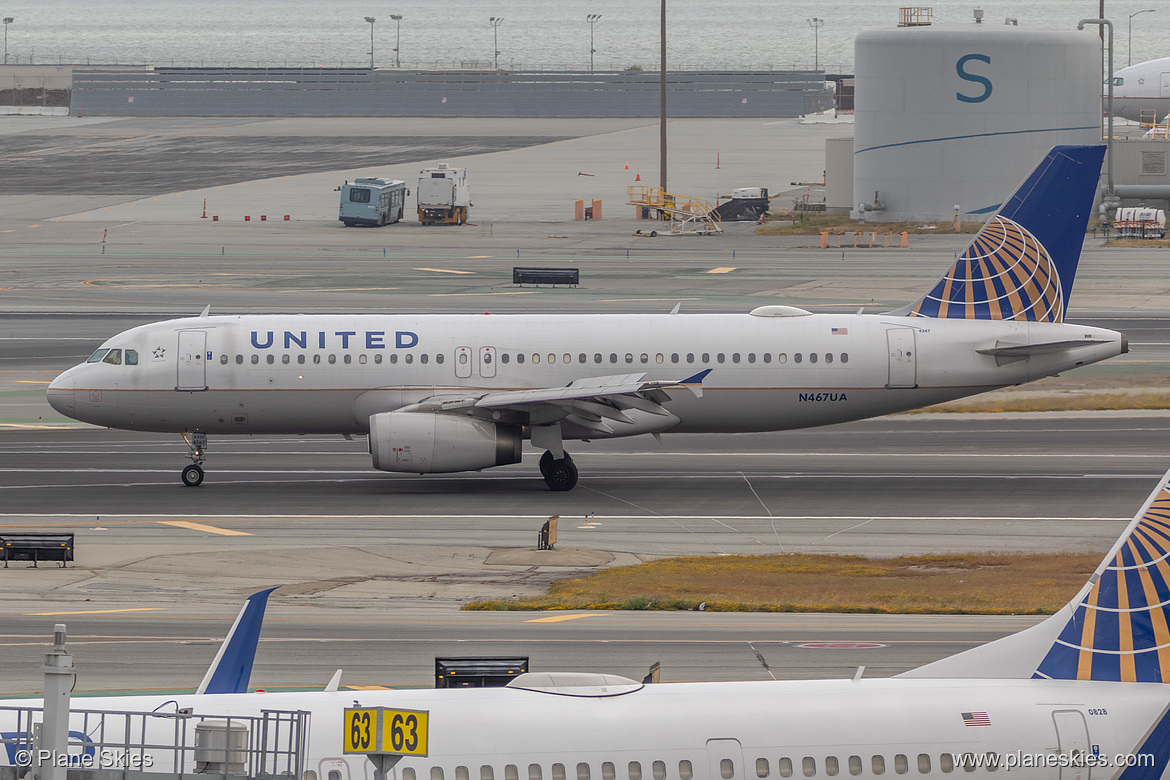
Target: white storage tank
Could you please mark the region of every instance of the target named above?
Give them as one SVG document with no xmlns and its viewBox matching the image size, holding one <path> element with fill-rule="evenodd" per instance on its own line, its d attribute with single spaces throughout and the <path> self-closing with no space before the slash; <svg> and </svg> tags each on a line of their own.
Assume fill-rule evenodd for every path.
<svg viewBox="0 0 1170 780">
<path fill-rule="evenodd" d="M 988 24 L 959 27 L 915 27 L 862 31 L 855 40 L 856 92 L 853 207 L 863 203 L 873 209 L 863 214 L 868 221 L 949 220 L 958 204 L 961 219 L 985 220 L 1053 145 L 1100 143 L 1101 87 L 1100 44 L 1096 27 L 1083 31 L 1034 30 Z"/>
</svg>

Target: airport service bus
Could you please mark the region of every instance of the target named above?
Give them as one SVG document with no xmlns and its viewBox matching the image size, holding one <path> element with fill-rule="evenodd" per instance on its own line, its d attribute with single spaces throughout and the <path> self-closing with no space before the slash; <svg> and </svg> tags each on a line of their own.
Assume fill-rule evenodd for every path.
<svg viewBox="0 0 1170 780">
<path fill-rule="evenodd" d="M 348 183 L 342 186 L 340 200 L 339 219 L 347 227 L 358 225 L 379 226 L 400 221 L 403 216 L 405 199 L 408 193 L 404 181 L 370 177 L 356 179 L 352 184 Z"/>
</svg>

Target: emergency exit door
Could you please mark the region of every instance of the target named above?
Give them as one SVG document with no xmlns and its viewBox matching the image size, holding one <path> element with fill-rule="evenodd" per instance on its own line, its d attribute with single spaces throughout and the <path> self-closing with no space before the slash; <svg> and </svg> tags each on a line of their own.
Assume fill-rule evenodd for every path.
<svg viewBox="0 0 1170 780">
<path fill-rule="evenodd" d="M 1091 746 L 1086 721 L 1083 713 L 1077 710 L 1059 710 L 1052 713 L 1058 740 L 1058 749 L 1061 754 L 1072 756 L 1071 766 L 1060 766 L 1060 780 L 1090 780 L 1091 767 L 1087 766 L 1083 760 L 1088 754 Z"/>
<path fill-rule="evenodd" d="M 207 335 L 205 331 L 199 330 L 186 330 L 178 332 L 177 367 L 177 379 L 176 390 L 189 391 L 202 391 L 207 390 L 205 363 L 206 341 Z"/>
<path fill-rule="evenodd" d="M 914 328 L 896 327 L 887 330 L 887 336 L 889 357 L 888 378 L 887 388 L 913 388 L 917 386 L 916 377 L 916 363 L 915 332 Z"/>
</svg>

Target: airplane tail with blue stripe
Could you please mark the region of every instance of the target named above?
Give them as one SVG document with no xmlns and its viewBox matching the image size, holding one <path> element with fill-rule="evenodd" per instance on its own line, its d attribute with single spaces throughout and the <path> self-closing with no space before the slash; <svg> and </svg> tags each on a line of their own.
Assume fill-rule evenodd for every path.
<svg viewBox="0 0 1170 780">
<path fill-rule="evenodd" d="M 277 587 L 255 593 L 248 597 L 196 691 L 197 694 L 242 693 L 247 692 L 268 598 Z"/>
<path fill-rule="evenodd" d="M 1149 498 L 1075 598 L 1054 615 L 1027 630 L 899 675 L 910 677 L 1026 678 L 1128 682 L 1170 682 L 1170 472 L 1166 472 Z"/>
<path fill-rule="evenodd" d="M 1066 145 L 1054 147 L 971 241 L 947 273 L 918 302 L 892 313 L 913 316 L 937 318 L 1063 322 L 1073 285 L 1088 220 L 1097 189 L 1105 145 Z"/>
</svg>

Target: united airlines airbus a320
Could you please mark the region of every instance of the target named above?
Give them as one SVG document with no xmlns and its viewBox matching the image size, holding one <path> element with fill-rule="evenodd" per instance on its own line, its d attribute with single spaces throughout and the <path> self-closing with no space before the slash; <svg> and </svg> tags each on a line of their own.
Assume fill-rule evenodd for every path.
<svg viewBox="0 0 1170 780">
<path fill-rule="evenodd" d="M 579 475 L 563 441 L 676 432 L 751 432 L 818 426 L 907 410 L 1042 378 L 1127 352 L 1126 338 L 1118 332 L 1063 322 L 1102 162 L 1104 146 L 1054 147 L 928 293 L 902 310 L 879 315 L 815 314 L 792 306 L 766 305 L 744 314 L 580 315 L 284 315 L 202 316 L 136 327 L 107 340 L 86 362 L 61 374 L 48 389 L 49 404 L 68 417 L 106 427 L 183 434 L 192 462 L 181 475 L 188 486 L 201 484 L 207 434 L 367 434 L 374 468 L 391 472 L 434 473 L 476 470 L 520 462 L 523 439 L 544 450 L 539 471 L 554 491 L 574 488 Z"/>
</svg>

